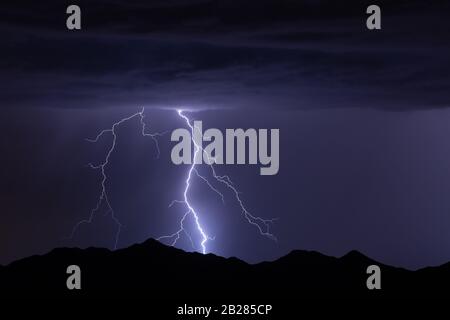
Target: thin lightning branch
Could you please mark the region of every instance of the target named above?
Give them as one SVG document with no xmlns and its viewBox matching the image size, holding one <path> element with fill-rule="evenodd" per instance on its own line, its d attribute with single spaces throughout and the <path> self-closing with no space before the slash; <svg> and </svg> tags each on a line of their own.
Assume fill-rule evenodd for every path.
<svg viewBox="0 0 450 320">
<path fill-rule="evenodd" d="M 252 215 L 246 208 L 240 196 L 241 192 L 238 191 L 234 186 L 231 180 L 228 176 L 221 176 L 217 175 L 215 169 L 212 164 L 208 166 L 210 166 L 212 173 L 213 178 L 219 182 L 223 184 L 233 192 L 238 203 L 241 209 L 241 211 L 247 221 L 251 224 L 258 228 L 261 235 L 266 236 L 276 241 L 277 239 L 270 231 L 270 225 L 274 223 L 278 218 L 268 219 L 264 219 L 260 217 Z"/>
<path fill-rule="evenodd" d="M 209 188 L 219 195 L 221 197 L 222 203 L 226 204 L 225 203 L 225 199 L 223 194 L 212 185 L 207 178 L 199 174 L 199 173 L 195 168 L 194 170 L 195 174 L 207 184 Z"/>
<path fill-rule="evenodd" d="M 184 200 L 174 200 L 169 205 L 170 208 L 176 203 L 184 204 L 188 210 L 183 216 L 180 221 L 180 227 L 176 232 L 170 235 L 159 237 L 158 240 L 169 239 L 173 239 L 172 246 L 174 246 L 180 238 L 181 233 L 186 233 L 193 245 L 192 239 L 187 233 L 184 227 L 184 222 L 188 215 L 191 214 L 195 221 L 197 229 L 202 238 L 201 245 L 201 249 L 204 254 L 206 253 L 206 244 L 208 240 L 213 240 L 205 232 L 203 227 L 201 226 L 198 214 L 189 202 L 188 195 L 191 182 L 192 173 L 194 173 L 202 180 L 206 183 L 209 188 L 220 196 L 223 203 L 225 202 L 223 194 L 216 188 L 212 185 L 206 177 L 201 175 L 196 168 L 195 160 L 199 152 L 204 153 L 208 159 L 208 165 L 211 169 L 212 177 L 232 191 L 241 209 L 241 211 L 248 223 L 254 226 L 258 229 L 260 234 L 276 241 L 276 237 L 270 232 L 270 225 L 277 219 L 264 219 L 260 217 L 252 215 L 246 208 L 240 196 L 240 192 L 235 188 L 233 182 L 227 175 L 218 176 L 213 165 L 214 159 L 194 140 L 194 131 L 199 128 L 196 128 L 192 125 L 189 118 L 183 114 L 183 110 L 178 110 L 178 115 L 185 120 L 186 123 L 191 130 L 191 138 L 194 145 L 194 154 L 192 164 L 188 172 L 187 180 L 185 181 Z"/>
<path fill-rule="evenodd" d="M 94 165 L 91 163 L 87 164 L 91 169 L 100 170 L 102 178 L 101 183 L 101 191 L 95 207 L 91 210 L 90 215 L 87 219 L 80 220 L 73 228 L 69 239 L 72 239 L 79 227 L 84 224 L 91 224 L 95 215 L 103 204 L 105 204 L 107 209 L 105 215 L 110 214 L 112 219 L 117 226 L 117 230 L 115 235 L 114 248 L 115 250 L 117 248 L 121 230 L 123 225 L 120 222 L 115 213 L 108 197 L 107 189 L 106 185 L 108 178 L 106 173 L 106 169 L 110 161 L 111 156 L 115 150 L 117 139 L 117 134 L 116 130 L 120 125 L 137 117 L 139 117 L 141 128 L 141 133 L 143 137 L 150 137 L 154 142 L 156 150 L 156 158 L 159 158 L 160 154 L 160 150 L 158 140 L 157 138 L 165 134 L 165 132 L 161 133 L 146 133 L 146 124 L 144 120 L 145 116 L 144 112 L 146 108 L 142 108 L 142 110 L 128 117 L 124 118 L 113 124 L 111 128 L 103 130 L 93 139 L 86 139 L 88 142 L 95 143 L 104 135 L 110 133 L 112 136 L 112 142 L 110 147 L 103 162 L 98 165 Z"/>
</svg>

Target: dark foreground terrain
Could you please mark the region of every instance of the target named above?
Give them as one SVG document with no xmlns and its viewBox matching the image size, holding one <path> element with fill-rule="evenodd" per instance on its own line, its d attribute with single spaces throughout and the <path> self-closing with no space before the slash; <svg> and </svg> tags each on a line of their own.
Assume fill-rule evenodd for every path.
<svg viewBox="0 0 450 320">
<path fill-rule="evenodd" d="M 139 297 L 161 299 L 196 300 L 203 299 L 207 301 L 223 299 L 261 299 L 267 302 L 271 299 L 328 297 L 329 298 L 449 298 L 450 274 L 450 264 L 413 271 L 382 265 L 355 251 L 351 252 L 340 258 L 326 256 L 316 252 L 302 251 L 295 251 L 275 261 L 251 265 L 234 258 L 228 259 L 209 254 L 188 253 L 178 249 L 166 246 L 154 240 L 149 240 L 141 244 L 134 245 L 128 248 L 116 251 L 94 248 L 85 249 L 67 248 L 56 249 L 45 255 L 26 258 L 0 268 L 0 290 L 2 297 L 74 297 L 101 298 L 105 297 L 126 298 Z M 368 290 L 366 286 L 366 269 L 371 263 L 381 266 L 381 290 Z M 66 286 L 67 275 L 66 270 L 69 265 L 77 265 L 81 267 L 82 290 L 68 290 Z"/>
</svg>

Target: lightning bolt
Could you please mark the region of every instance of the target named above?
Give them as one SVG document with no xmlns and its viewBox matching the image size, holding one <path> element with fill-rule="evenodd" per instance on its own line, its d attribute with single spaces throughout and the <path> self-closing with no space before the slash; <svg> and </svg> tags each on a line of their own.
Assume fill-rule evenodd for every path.
<svg viewBox="0 0 450 320">
<path fill-rule="evenodd" d="M 106 171 L 109 164 L 111 156 L 115 150 L 117 142 L 117 134 L 116 129 L 121 125 L 135 118 L 139 118 L 141 129 L 141 133 L 143 137 L 150 137 L 154 142 L 156 150 L 156 157 L 159 158 L 160 152 L 158 138 L 166 133 L 147 133 L 146 128 L 144 108 L 142 110 L 128 117 L 123 118 L 112 125 L 111 128 L 103 130 L 93 139 L 85 139 L 91 143 L 97 143 L 105 134 L 111 134 L 112 140 L 110 147 L 103 161 L 99 165 L 87 164 L 91 169 L 100 170 L 102 179 L 101 182 L 101 190 L 96 205 L 91 211 L 89 217 L 76 223 L 71 232 L 69 239 L 73 238 L 80 226 L 87 224 L 91 224 L 96 214 L 100 209 L 102 205 L 106 205 L 106 211 L 105 215 L 109 215 L 116 225 L 117 229 L 114 240 L 114 250 L 118 245 L 121 230 L 123 226 L 117 217 L 108 197 L 107 188 L 108 177 Z M 185 222 L 188 217 L 192 217 L 195 223 L 196 231 L 201 236 L 200 247 L 203 254 L 207 252 L 206 242 L 215 238 L 208 235 L 201 223 L 198 211 L 194 208 L 189 199 L 189 194 L 192 183 L 192 178 L 194 175 L 204 182 L 208 187 L 220 197 L 223 203 L 225 203 L 225 195 L 212 185 L 208 178 L 200 174 L 196 167 L 195 160 L 192 164 L 188 171 L 185 183 L 185 188 L 183 194 L 183 200 L 174 200 L 169 204 L 169 208 L 176 204 L 182 204 L 187 209 L 179 221 L 179 228 L 172 234 L 162 236 L 156 239 L 160 241 L 167 239 L 171 239 L 171 245 L 175 246 L 183 233 L 188 238 L 193 248 L 197 250 L 192 237 L 185 227 Z M 217 182 L 223 185 L 232 192 L 239 206 L 244 217 L 249 224 L 255 226 L 261 235 L 276 241 L 276 237 L 270 232 L 270 227 L 276 219 L 265 219 L 251 214 L 246 208 L 238 190 L 234 185 L 231 179 L 226 175 L 221 176 L 217 174 L 214 165 L 214 159 L 194 140 L 194 132 L 199 129 L 193 126 L 189 118 L 185 115 L 183 110 L 177 110 L 177 114 L 184 120 L 191 131 L 191 138 L 194 145 L 194 152 L 193 161 L 200 155 L 206 154 L 212 178 Z"/>
<path fill-rule="evenodd" d="M 195 248 L 192 238 L 187 231 L 184 226 L 185 221 L 188 215 L 192 215 L 194 219 L 197 230 L 202 239 L 200 245 L 202 253 L 205 254 L 207 250 L 206 245 L 207 241 L 215 239 L 208 236 L 201 225 L 198 213 L 191 204 L 188 197 L 192 177 L 193 173 L 206 183 L 209 188 L 220 196 L 223 203 L 225 198 L 223 194 L 218 189 L 214 187 L 206 177 L 200 174 L 196 168 L 195 160 L 199 153 L 206 155 L 208 160 L 207 164 L 211 170 L 211 174 L 214 179 L 232 191 L 240 207 L 242 213 L 247 222 L 257 228 L 260 234 L 276 241 L 276 237 L 270 232 L 270 226 L 277 219 L 264 219 L 260 217 L 252 215 L 246 208 L 240 196 L 240 192 L 235 187 L 231 179 L 227 175 L 221 176 L 217 175 L 216 171 L 213 165 L 214 159 L 194 140 L 194 132 L 199 129 L 193 126 L 190 120 L 183 112 L 183 110 L 177 110 L 178 115 L 184 120 L 191 131 L 191 139 L 194 145 L 194 154 L 192 164 L 189 170 L 185 183 L 185 187 L 183 195 L 184 200 L 173 200 L 168 207 L 172 207 L 175 203 L 179 203 L 185 205 L 187 210 L 180 220 L 179 228 L 175 233 L 157 238 L 157 240 L 169 239 L 173 239 L 171 245 L 174 246 L 180 238 L 183 233 L 189 238 L 193 247 Z"/>
<path fill-rule="evenodd" d="M 110 162 L 110 158 L 115 150 L 117 141 L 117 134 L 116 129 L 122 124 L 135 118 L 139 118 L 141 129 L 141 133 L 143 137 L 150 137 L 154 142 L 156 149 L 156 158 L 159 158 L 160 154 L 160 150 L 158 140 L 157 138 L 165 134 L 165 132 L 161 133 L 146 133 L 146 124 L 144 120 L 145 116 L 144 112 L 146 108 L 142 108 L 142 110 L 128 117 L 122 119 L 112 125 L 111 128 L 103 130 L 93 139 L 85 139 L 91 143 L 97 143 L 101 137 L 107 134 L 111 134 L 112 138 L 111 146 L 110 147 L 103 162 L 97 165 L 90 163 L 88 165 L 91 169 L 100 170 L 102 179 L 101 182 L 101 190 L 95 207 L 92 209 L 88 218 L 78 221 L 73 228 L 69 239 L 72 239 L 80 226 L 84 224 L 91 224 L 96 214 L 100 209 L 102 205 L 106 205 L 106 211 L 105 215 L 110 214 L 111 218 L 117 227 L 114 244 L 114 249 L 116 249 L 118 245 L 121 230 L 123 226 L 117 217 L 111 204 L 108 195 L 106 186 L 108 178 L 106 173 L 106 169 Z"/>
</svg>

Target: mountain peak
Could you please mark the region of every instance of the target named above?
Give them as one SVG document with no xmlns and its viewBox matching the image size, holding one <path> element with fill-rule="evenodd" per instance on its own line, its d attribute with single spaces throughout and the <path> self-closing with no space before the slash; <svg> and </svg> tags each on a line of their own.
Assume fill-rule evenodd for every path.
<svg viewBox="0 0 450 320">
<path fill-rule="evenodd" d="M 369 258 L 357 250 L 352 250 L 350 251 L 341 257 L 342 258 Z"/>
</svg>

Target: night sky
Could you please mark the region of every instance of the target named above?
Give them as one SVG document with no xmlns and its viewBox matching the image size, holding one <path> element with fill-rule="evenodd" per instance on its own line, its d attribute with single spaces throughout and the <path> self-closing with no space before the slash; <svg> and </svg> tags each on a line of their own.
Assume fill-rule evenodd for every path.
<svg viewBox="0 0 450 320">
<path fill-rule="evenodd" d="M 276 259 L 294 249 L 316 250 L 336 257 L 354 249 L 384 263 L 413 269 L 450 261 L 450 3 L 446 1 L 356 1 L 308 0 L 210 1 L 202 0 L 118 1 L 3 1 L 0 6 L 0 150 L 0 264 L 62 246 L 113 246 L 116 226 L 101 209 L 91 225 L 83 225 L 71 240 L 65 240 L 78 220 L 87 218 L 100 193 L 100 172 L 91 170 L 86 164 L 102 162 L 112 140 L 108 135 L 94 145 L 85 140 L 144 107 L 149 131 L 169 131 L 160 141 L 161 157 L 157 160 L 153 140 L 141 136 L 137 118 L 118 128 L 117 147 L 107 171 L 109 178 L 107 185 L 110 201 L 123 225 L 119 248 L 176 231 L 183 208 L 167 206 L 173 199 L 181 199 L 188 165 L 174 166 L 170 159 L 170 132 L 185 125 L 174 110 L 180 107 L 191 110 L 188 117 L 203 121 L 204 128 L 280 128 L 280 172 L 274 176 L 259 176 L 259 166 L 217 166 L 218 173 L 229 175 L 241 191 L 247 208 L 254 214 L 266 218 L 278 217 L 272 228 L 278 242 L 262 237 L 253 226 L 247 225 L 230 193 L 225 192 L 226 204 L 197 179 L 192 186 L 191 197 L 209 234 L 216 239 L 208 243 L 208 251 L 219 255 L 235 256 L 250 262 Z M 82 9 L 82 31 L 66 30 L 66 7 L 75 2 Z M 382 30 L 366 30 L 366 7 L 375 2 L 382 9 Z M 180 240 L 179 247 L 191 251 L 189 240 Z"/>
</svg>

